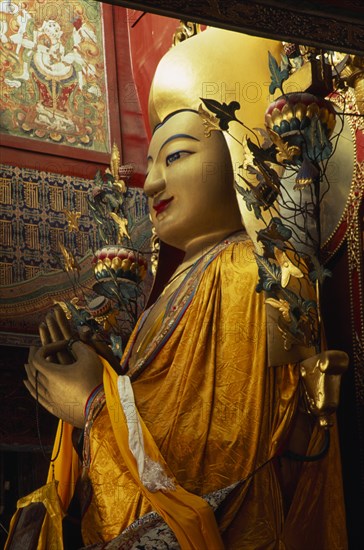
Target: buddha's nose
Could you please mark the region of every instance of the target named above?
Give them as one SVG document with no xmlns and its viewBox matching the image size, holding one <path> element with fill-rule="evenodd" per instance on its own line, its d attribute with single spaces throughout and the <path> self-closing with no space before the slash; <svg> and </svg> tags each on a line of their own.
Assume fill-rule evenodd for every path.
<svg viewBox="0 0 364 550">
<path fill-rule="evenodd" d="M 148 197 L 152 197 L 156 195 L 165 189 L 166 185 L 164 177 L 160 174 L 155 173 L 152 169 L 147 176 L 144 185 L 144 191 Z"/>
</svg>

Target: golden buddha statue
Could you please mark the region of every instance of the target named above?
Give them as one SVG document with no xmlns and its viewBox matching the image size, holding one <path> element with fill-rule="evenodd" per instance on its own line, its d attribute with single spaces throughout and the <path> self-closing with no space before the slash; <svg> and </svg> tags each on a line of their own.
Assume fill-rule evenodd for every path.
<svg viewBox="0 0 364 550">
<path fill-rule="evenodd" d="M 175 548 L 202 550 L 272 548 L 303 549 L 311 548 L 330 549 L 347 547 L 337 438 L 334 431 L 326 457 L 292 466 L 284 451 L 313 456 L 319 454 L 324 440 L 320 424 L 301 411 L 300 362 L 292 362 L 267 367 L 266 307 L 263 296 L 255 292 L 258 276 L 253 244 L 243 226 L 234 188 L 234 137 L 215 131 L 208 138 L 198 110 L 199 97 L 195 87 L 208 83 L 231 90 L 235 80 L 216 80 L 217 69 L 234 69 L 235 74 L 246 75 L 251 68 L 262 97 L 241 104 L 246 126 L 258 127 L 264 114 L 267 52 L 277 52 L 280 45 L 266 40 L 210 29 L 180 44 L 165 56 L 156 72 L 150 96 L 150 118 L 154 130 L 149 149 L 145 188 L 153 222 L 160 239 L 184 251 L 185 256 L 158 299 L 139 319 L 122 359 L 127 375 L 120 376 L 89 347 L 73 339 L 61 310 L 49 316 L 41 332 L 43 346 L 29 356 L 27 389 L 41 404 L 66 422 L 84 429 L 82 483 L 85 499 L 81 524 L 83 543 L 94 548 Z M 69 445 L 69 428 L 66 424 L 58 441 L 61 451 L 54 467 L 64 508 L 68 507 L 79 468 L 77 456 Z M 301 362 L 310 376 L 320 356 Z M 60 352 L 69 354 L 61 366 L 47 359 Z M 344 360 L 335 354 L 324 358 L 331 364 Z M 248 230 L 252 229 L 246 212 L 242 214 Z"/>
</svg>

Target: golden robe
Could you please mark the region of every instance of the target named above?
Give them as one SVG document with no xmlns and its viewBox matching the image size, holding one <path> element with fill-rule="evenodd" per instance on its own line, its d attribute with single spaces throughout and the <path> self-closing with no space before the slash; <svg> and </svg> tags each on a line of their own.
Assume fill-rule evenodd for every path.
<svg viewBox="0 0 364 550">
<path fill-rule="evenodd" d="M 180 489 L 173 495 L 159 491 L 151 495 L 142 485 L 134 471 L 133 460 L 128 454 L 125 428 L 115 386 L 117 377 L 106 364 L 104 379 L 106 406 L 95 420 L 91 434 L 91 463 L 89 474 L 94 494 L 82 520 L 82 531 L 85 545 L 113 539 L 135 520 L 154 509 L 172 524 L 182 513 L 172 500 L 180 498 L 195 506 L 195 495 L 201 496 L 241 481 L 216 511 L 216 522 L 226 549 L 308 549 L 333 550 L 346 548 L 345 520 L 337 439 L 333 437 L 328 455 L 322 460 L 303 464 L 298 484 L 289 510 L 284 512 L 279 467 L 279 456 L 284 450 L 298 403 L 299 374 L 297 365 L 266 367 L 266 336 L 264 296 L 255 292 L 258 276 L 252 245 L 243 234 L 238 234 L 217 246 L 194 266 L 170 301 L 164 316 L 139 360 L 128 374 L 131 378 L 137 407 L 152 458 L 159 460 Z M 318 452 L 322 444 L 322 434 L 314 430 L 308 450 L 310 454 Z M 124 355 L 126 365 L 144 316 L 135 329 Z M 201 542 L 194 543 L 193 531 L 181 548 L 202 549 Z M 223 547 L 220 543 L 206 542 L 206 548 L 213 550 Z M 204 532 L 200 540 L 208 540 Z"/>
</svg>

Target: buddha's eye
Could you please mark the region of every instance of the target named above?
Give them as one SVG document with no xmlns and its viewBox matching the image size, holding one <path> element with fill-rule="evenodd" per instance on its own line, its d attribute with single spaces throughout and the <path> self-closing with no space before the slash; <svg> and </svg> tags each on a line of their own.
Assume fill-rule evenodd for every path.
<svg viewBox="0 0 364 550">
<path fill-rule="evenodd" d="M 176 151 L 176 152 L 169 154 L 166 158 L 166 165 L 168 166 L 172 164 L 174 162 L 178 160 L 187 155 L 193 154 L 189 151 Z"/>
</svg>

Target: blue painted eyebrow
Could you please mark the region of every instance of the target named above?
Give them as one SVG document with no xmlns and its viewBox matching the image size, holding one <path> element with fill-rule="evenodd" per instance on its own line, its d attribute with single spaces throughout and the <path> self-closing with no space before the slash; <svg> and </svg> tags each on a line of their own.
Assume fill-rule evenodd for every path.
<svg viewBox="0 0 364 550">
<path fill-rule="evenodd" d="M 197 141 L 201 141 L 199 139 L 193 136 L 186 134 L 175 134 L 167 139 L 162 145 L 160 148 L 160 150 L 169 142 L 179 138 L 185 138 Z"/>
<path fill-rule="evenodd" d="M 172 141 L 176 139 L 184 138 L 185 139 L 190 139 L 196 141 L 200 141 L 199 139 L 193 136 L 186 134 L 176 134 L 171 136 L 161 145 L 158 155 L 165 145 Z M 152 157 L 148 155 L 147 160 L 152 160 Z"/>
</svg>

